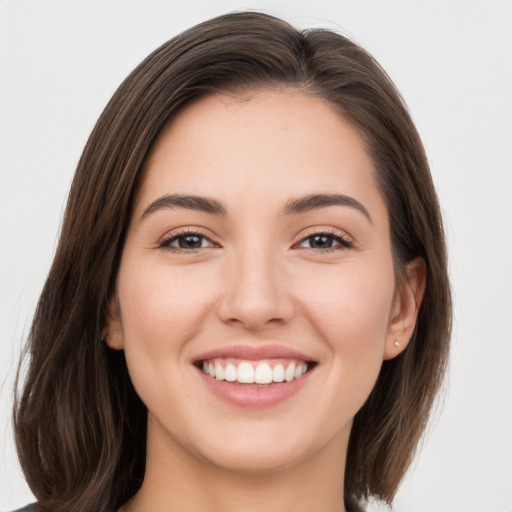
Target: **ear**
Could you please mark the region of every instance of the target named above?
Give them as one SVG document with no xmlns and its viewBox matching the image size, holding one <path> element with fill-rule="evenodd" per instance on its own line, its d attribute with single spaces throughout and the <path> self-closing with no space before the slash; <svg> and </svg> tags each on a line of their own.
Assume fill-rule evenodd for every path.
<svg viewBox="0 0 512 512">
<path fill-rule="evenodd" d="M 107 309 L 105 315 L 105 325 L 102 331 L 102 337 L 107 345 L 114 350 L 120 350 L 124 349 L 124 344 L 121 320 L 119 306 L 115 292 L 111 296 L 107 305 Z"/>
<path fill-rule="evenodd" d="M 406 274 L 405 279 L 396 291 L 389 324 L 384 353 L 384 359 L 387 360 L 394 358 L 406 348 L 414 332 L 418 314 L 424 296 L 426 281 L 426 265 L 424 259 L 419 257 L 410 262 L 406 267 Z"/>
</svg>

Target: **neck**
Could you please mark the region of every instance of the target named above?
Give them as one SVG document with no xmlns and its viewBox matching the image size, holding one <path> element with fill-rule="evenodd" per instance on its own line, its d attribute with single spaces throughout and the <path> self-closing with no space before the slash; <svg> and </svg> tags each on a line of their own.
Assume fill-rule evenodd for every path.
<svg viewBox="0 0 512 512">
<path fill-rule="evenodd" d="M 118 512 L 145 512 L 153 510 L 165 511 L 186 510 L 190 512 L 237 512 L 241 510 L 245 512 L 309 512 L 316 509 L 325 512 L 345 512 L 343 500 L 344 472 L 348 435 L 341 439 L 335 439 L 320 451 L 304 459 L 298 464 L 283 468 L 256 472 L 227 470 L 194 456 L 180 448 L 171 441 L 152 434 L 155 430 L 148 427 L 147 461 L 144 481 L 139 492 Z"/>
</svg>

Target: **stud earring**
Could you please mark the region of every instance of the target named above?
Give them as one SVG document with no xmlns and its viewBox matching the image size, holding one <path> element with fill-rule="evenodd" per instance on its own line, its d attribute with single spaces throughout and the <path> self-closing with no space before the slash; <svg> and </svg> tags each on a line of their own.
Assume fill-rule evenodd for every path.
<svg viewBox="0 0 512 512">
<path fill-rule="evenodd" d="M 394 343 L 395 347 L 398 347 L 396 348 L 400 347 L 400 342 L 397 340 L 395 340 Z"/>
</svg>

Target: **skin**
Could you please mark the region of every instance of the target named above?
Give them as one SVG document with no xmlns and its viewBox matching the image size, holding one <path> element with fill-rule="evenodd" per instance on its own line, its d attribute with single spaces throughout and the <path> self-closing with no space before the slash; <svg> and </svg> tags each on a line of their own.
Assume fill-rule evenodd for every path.
<svg viewBox="0 0 512 512">
<path fill-rule="evenodd" d="M 125 350 L 129 371 L 136 389 L 148 409 L 148 448 L 146 476 L 140 491 L 120 511 L 179 510 L 196 511 L 342 511 L 344 464 L 352 420 L 372 390 L 383 362 L 403 350 L 412 334 L 425 283 L 425 268 L 421 259 L 409 265 L 407 283 L 396 289 L 386 207 L 374 180 L 375 169 L 358 132 L 323 101 L 294 91 L 259 90 L 247 96 L 212 95 L 187 106 L 163 131 L 148 159 L 126 239 L 106 327 L 110 347 Z M 255 345 L 276 343 L 299 351 L 318 363 L 299 392 L 281 403 L 265 408 L 241 408 L 220 399 L 205 386 L 192 362 L 198 355 L 215 348 L 238 344 Z M 148 205 L 166 194 L 190 194 L 212 198 L 226 205 L 225 217 L 184 208 L 159 208 L 143 217 Z M 352 206 L 334 205 L 301 213 L 283 214 L 287 201 L 314 193 L 336 193 L 351 197 L 364 206 L 370 218 Z M 180 249 L 174 236 L 184 228 L 204 236 L 199 250 Z M 328 238 L 329 248 L 313 246 L 312 235 L 327 232 L 346 241 Z M 160 244 L 170 238 L 175 251 Z"/>
</svg>

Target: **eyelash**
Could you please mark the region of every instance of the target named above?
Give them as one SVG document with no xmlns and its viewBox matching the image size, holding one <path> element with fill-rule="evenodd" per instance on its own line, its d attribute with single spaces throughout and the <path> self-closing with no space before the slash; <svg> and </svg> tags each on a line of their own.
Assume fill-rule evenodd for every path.
<svg viewBox="0 0 512 512">
<path fill-rule="evenodd" d="M 342 235 L 332 230 L 324 230 L 322 231 L 316 231 L 304 237 L 296 244 L 293 247 L 299 246 L 307 240 L 317 236 L 322 236 L 327 237 L 338 243 L 339 245 L 332 247 L 321 249 L 312 248 L 305 247 L 305 249 L 318 253 L 329 253 L 353 248 L 353 243 Z M 181 252 L 192 253 L 196 253 L 205 248 L 205 247 L 185 249 L 185 248 L 173 247 L 171 244 L 181 238 L 188 236 L 194 236 L 208 241 L 214 246 L 217 244 L 205 235 L 199 232 L 190 229 L 186 229 L 175 233 L 159 242 L 158 247 L 177 253 Z"/>
<path fill-rule="evenodd" d="M 168 237 L 162 240 L 158 245 L 158 247 L 168 250 L 172 252 L 180 252 L 195 253 L 199 251 L 205 247 L 187 249 L 185 248 L 174 247 L 170 245 L 171 243 L 187 236 L 195 236 L 199 238 L 207 240 L 214 245 L 216 244 L 210 238 L 203 234 L 197 231 L 190 229 L 185 229 L 174 233 Z"/>
<path fill-rule="evenodd" d="M 338 232 L 333 230 L 324 230 L 320 231 L 316 231 L 309 234 L 301 239 L 298 244 L 295 244 L 294 247 L 301 244 L 307 240 L 318 236 L 322 236 L 327 237 L 338 243 L 340 245 L 331 247 L 325 249 L 305 248 L 316 253 L 320 252 L 323 253 L 329 253 L 342 250 L 351 249 L 354 247 L 353 243 L 344 236 Z"/>
</svg>

